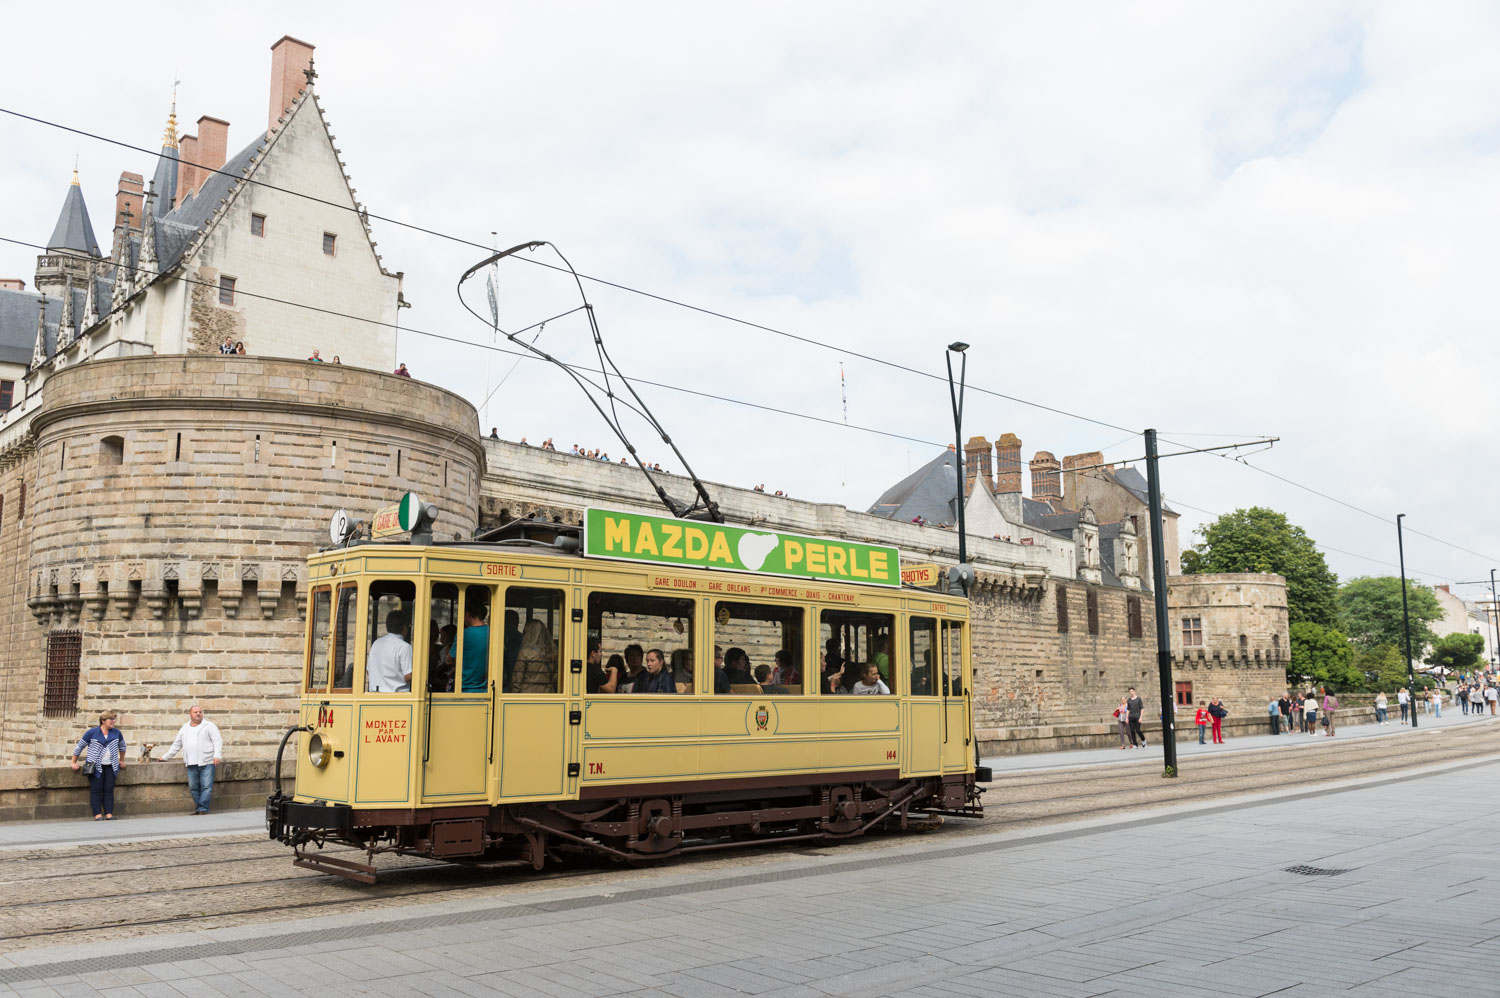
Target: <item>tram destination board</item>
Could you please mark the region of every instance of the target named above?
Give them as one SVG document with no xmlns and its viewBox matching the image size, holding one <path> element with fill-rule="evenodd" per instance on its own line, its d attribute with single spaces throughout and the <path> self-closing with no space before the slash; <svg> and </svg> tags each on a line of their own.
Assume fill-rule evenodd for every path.
<svg viewBox="0 0 1500 998">
<path fill-rule="evenodd" d="M 690 521 L 596 508 L 586 510 L 584 550 L 586 556 L 673 566 L 718 569 L 778 576 L 895 587 L 902 583 L 898 549 L 891 547 L 697 521 Z"/>
</svg>

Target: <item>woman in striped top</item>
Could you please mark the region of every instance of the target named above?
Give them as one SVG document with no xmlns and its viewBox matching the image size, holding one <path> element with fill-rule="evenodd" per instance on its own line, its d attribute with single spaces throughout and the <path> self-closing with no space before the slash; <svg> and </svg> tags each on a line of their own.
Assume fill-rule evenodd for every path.
<svg viewBox="0 0 1500 998">
<path fill-rule="evenodd" d="M 76 745 L 70 761 L 71 768 L 76 771 L 80 769 L 80 755 L 94 766 L 89 776 L 91 805 L 95 820 L 113 820 L 114 789 L 118 772 L 125 764 L 126 745 L 122 734 L 115 728 L 116 712 L 106 711 L 99 716 L 99 725 L 86 731 Z"/>
</svg>

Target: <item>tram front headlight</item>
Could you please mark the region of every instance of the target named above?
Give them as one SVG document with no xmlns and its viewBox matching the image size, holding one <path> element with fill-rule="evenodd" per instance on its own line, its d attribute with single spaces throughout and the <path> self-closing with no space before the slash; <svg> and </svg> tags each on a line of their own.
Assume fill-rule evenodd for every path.
<svg viewBox="0 0 1500 998">
<path fill-rule="evenodd" d="M 307 753 L 309 762 L 314 766 L 321 768 L 327 764 L 332 755 L 331 747 L 321 733 L 312 735 L 308 742 Z"/>
</svg>

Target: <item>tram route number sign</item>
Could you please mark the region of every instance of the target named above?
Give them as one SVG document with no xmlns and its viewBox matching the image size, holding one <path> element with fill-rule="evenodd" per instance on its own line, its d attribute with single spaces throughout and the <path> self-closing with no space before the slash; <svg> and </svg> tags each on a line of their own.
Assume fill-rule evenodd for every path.
<svg viewBox="0 0 1500 998">
<path fill-rule="evenodd" d="M 586 510 L 584 548 L 586 556 L 685 567 L 712 568 L 760 574 L 888 586 L 902 585 L 899 555 L 897 548 L 705 522 L 684 520 L 596 508 Z"/>
<path fill-rule="evenodd" d="M 409 531 L 415 523 L 422 507 L 421 501 L 415 492 L 409 492 L 403 496 L 398 503 L 378 510 L 371 521 L 371 537 L 376 538 L 384 538 Z"/>
</svg>

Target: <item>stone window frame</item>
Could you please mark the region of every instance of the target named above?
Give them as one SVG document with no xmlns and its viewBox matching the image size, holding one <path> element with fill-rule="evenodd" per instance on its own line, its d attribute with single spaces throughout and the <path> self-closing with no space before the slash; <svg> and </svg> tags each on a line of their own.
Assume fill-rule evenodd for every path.
<svg viewBox="0 0 1500 998">
<path fill-rule="evenodd" d="M 325 231 L 323 234 L 322 249 L 324 255 L 332 257 L 337 257 L 337 234 Z"/>
<path fill-rule="evenodd" d="M 235 303 L 235 296 L 237 280 L 233 277 L 221 275 L 219 280 L 218 293 L 218 304 L 232 307 Z"/>
<path fill-rule="evenodd" d="M 110 434 L 100 439 L 99 465 L 105 467 L 115 467 L 124 464 L 124 437 L 118 434 Z"/>
<path fill-rule="evenodd" d="M 1201 617 L 1187 617 L 1181 618 L 1183 647 L 1204 647 L 1202 621 Z"/>
<path fill-rule="evenodd" d="M 1143 639 L 1143 615 L 1142 602 L 1140 596 L 1127 596 L 1127 623 L 1128 635 L 1130 639 Z"/>
<path fill-rule="evenodd" d="M 0 411 L 7 411 L 14 405 L 14 392 L 15 382 L 12 380 L 0 380 Z"/>
<path fill-rule="evenodd" d="M 50 631 L 47 636 L 46 655 L 46 668 L 43 697 L 44 715 L 51 717 L 70 717 L 77 713 L 77 707 L 81 654 L 81 631 L 76 629 Z"/>
<path fill-rule="evenodd" d="M 1067 587 L 1059 582 L 1056 588 L 1057 633 L 1064 634 L 1069 632 L 1069 621 Z"/>
<path fill-rule="evenodd" d="M 1100 632 L 1099 596 L 1097 589 L 1089 589 L 1086 593 L 1086 606 L 1088 633 L 1093 636 L 1097 636 Z"/>
<path fill-rule="evenodd" d="M 255 237 L 264 238 L 266 217 L 264 214 L 256 213 L 251 213 L 250 231 L 251 235 Z"/>
</svg>

